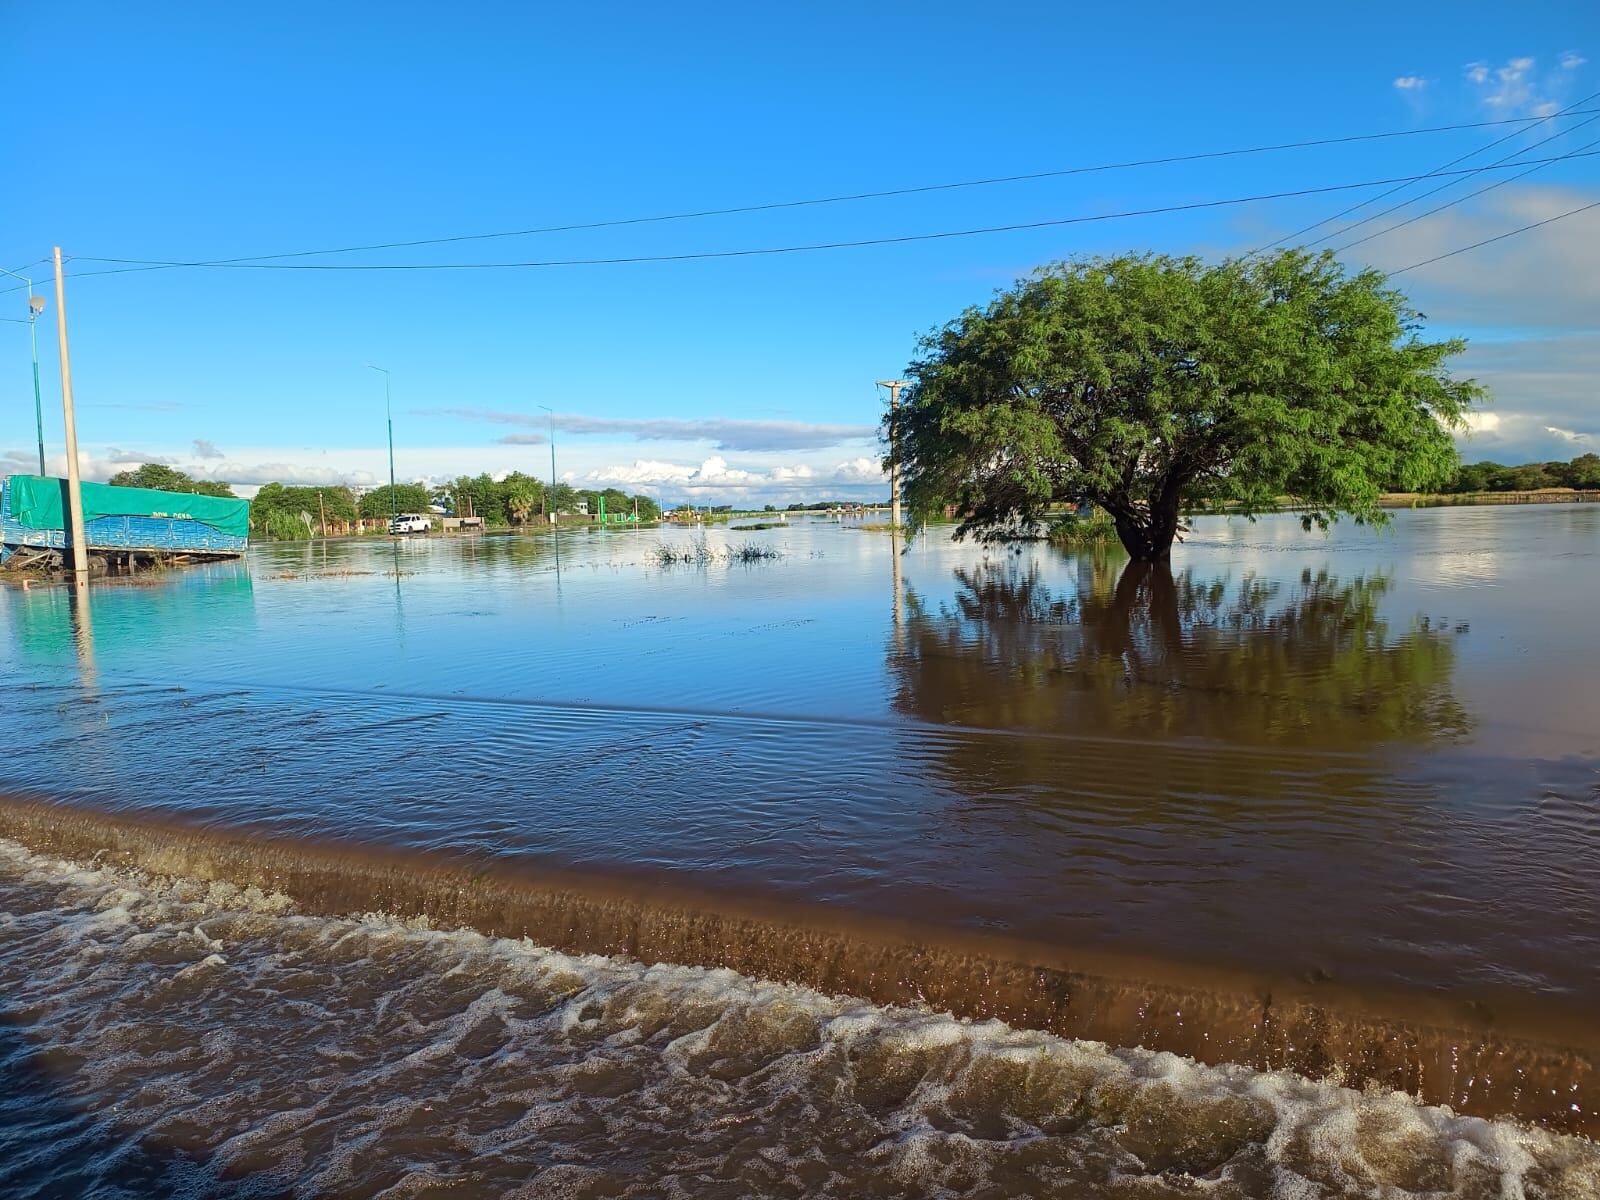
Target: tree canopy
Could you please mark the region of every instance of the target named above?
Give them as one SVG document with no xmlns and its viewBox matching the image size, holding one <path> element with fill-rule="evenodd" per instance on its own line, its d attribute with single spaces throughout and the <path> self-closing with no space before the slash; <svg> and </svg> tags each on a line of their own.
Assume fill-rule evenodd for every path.
<svg viewBox="0 0 1600 1200">
<path fill-rule="evenodd" d="M 428 487 L 421 483 L 395 484 L 392 499 L 390 485 L 383 485 L 362 496 L 360 502 L 360 511 L 362 516 L 369 519 L 386 518 L 398 513 L 428 513 L 432 501 Z"/>
<path fill-rule="evenodd" d="M 203 495 L 232 498 L 236 495 L 228 483 L 210 480 L 196 480 L 184 472 L 169 466 L 157 463 L 145 463 L 136 468 L 115 473 L 108 481 L 111 486 L 136 487 Z"/>
<path fill-rule="evenodd" d="M 357 503 L 351 491 L 344 486 L 289 486 L 274 482 L 260 486 L 250 505 L 251 525 L 256 535 L 285 540 L 310 538 L 325 516 L 329 522 L 352 523 L 358 515 Z"/>
<path fill-rule="evenodd" d="M 1451 433 L 1482 393 L 1473 381 L 1453 379 L 1443 364 L 1465 347 L 1460 340 L 1426 341 L 1418 313 L 1375 271 L 1348 275 L 1331 255 L 1287 252 L 1219 263 L 1154 255 L 1083 259 L 1045 268 L 924 338 L 902 404 L 885 421 L 914 526 L 954 505 L 964 518 L 959 533 L 999 536 L 1033 525 L 1054 502 L 1093 502 L 1109 512 L 1122 543 L 1137 561 L 1166 561 L 1187 507 L 1225 501 L 1250 516 L 1289 502 L 1302 510 L 1305 523 L 1324 527 L 1341 513 L 1380 522 L 1379 496 L 1388 489 L 1425 490 L 1449 483 L 1459 465 Z"/>
</svg>

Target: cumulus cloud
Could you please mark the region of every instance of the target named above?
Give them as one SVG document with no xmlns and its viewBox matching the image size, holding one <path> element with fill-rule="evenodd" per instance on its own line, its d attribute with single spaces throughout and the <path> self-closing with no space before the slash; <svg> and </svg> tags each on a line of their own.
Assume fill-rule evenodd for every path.
<svg viewBox="0 0 1600 1200">
<path fill-rule="evenodd" d="M 1428 80 L 1418 76 L 1407 75 L 1396 78 L 1393 85 L 1396 89 L 1403 91 L 1419 91 L 1426 88 Z"/>
<path fill-rule="evenodd" d="M 193 476 L 234 484 L 256 486 L 271 482 L 293 485 L 309 485 L 370 487 L 380 482 L 373 473 L 363 470 L 344 470 L 332 467 L 318 467 L 284 462 L 242 463 L 223 461 L 202 469 L 190 469 Z"/>
<path fill-rule="evenodd" d="M 868 491 L 880 493 L 886 480 L 876 460 L 862 457 L 842 462 L 829 469 L 820 469 L 808 464 L 782 464 L 761 470 L 732 466 L 720 455 L 712 455 L 697 465 L 658 460 L 636 460 L 632 463 L 611 465 L 587 473 L 586 483 L 652 490 L 669 499 L 683 499 L 716 494 L 728 499 L 754 498 L 770 501 L 800 497 L 820 498 L 825 494 L 858 495 Z"/>
<path fill-rule="evenodd" d="M 730 452 L 789 451 L 827 448 L 846 442 L 876 438 L 877 426 L 716 418 L 701 419 L 588 417 L 568 414 L 553 417 L 554 428 L 573 434 L 622 436 L 647 441 L 707 442 L 714 451 Z M 474 408 L 450 408 L 431 412 L 486 422 L 521 426 L 537 429 L 549 425 L 550 419 L 543 415 Z M 508 442 L 508 444 L 537 444 L 529 442 Z"/>
<path fill-rule="evenodd" d="M 1562 69 L 1568 71 L 1573 71 L 1585 64 L 1587 60 L 1576 52 L 1569 51 L 1562 54 L 1559 61 Z"/>
<path fill-rule="evenodd" d="M 193 439 L 193 453 L 197 458 L 214 459 L 224 458 L 225 454 L 217 448 L 213 442 L 205 439 Z"/>
</svg>

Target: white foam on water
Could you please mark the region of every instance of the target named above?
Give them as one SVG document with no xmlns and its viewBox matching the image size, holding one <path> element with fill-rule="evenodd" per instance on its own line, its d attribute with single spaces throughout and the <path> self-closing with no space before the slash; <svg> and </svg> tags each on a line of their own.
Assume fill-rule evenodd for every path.
<svg viewBox="0 0 1600 1200">
<path fill-rule="evenodd" d="M 91 1185 L 183 1195 L 430 1195 L 784 1195 L 1259 1197 L 1290 1200 L 1335 1196 L 1572 1200 L 1600 1197 L 1600 1147 L 1539 1128 L 1461 1116 L 1402 1095 L 1083 1041 L 920 1009 L 884 1007 L 718 970 L 556 952 L 531 943 L 372 915 L 340 919 L 302 916 L 283 895 L 53 860 L 0 840 L 0 1063 L 34 1072 L 29 1085 L 55 1093 L 54 1144 L 41 1151 L 27 1108 L 0 1102 L 0 1191 Z"/>
</svg>

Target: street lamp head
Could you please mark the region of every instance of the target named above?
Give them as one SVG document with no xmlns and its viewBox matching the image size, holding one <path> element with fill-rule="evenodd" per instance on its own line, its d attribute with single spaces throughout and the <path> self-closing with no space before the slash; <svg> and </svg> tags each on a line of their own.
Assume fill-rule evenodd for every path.
<svg viewBox="0 0 1600 1200">
<path fill-rule="evenodd" d="M 30 295 L 28 301 L 28 305 L 31 317 L 36 317 L 42 313 L 46 306 L 46 301 L 44 297 L 40 295 Z"/>
</svg>

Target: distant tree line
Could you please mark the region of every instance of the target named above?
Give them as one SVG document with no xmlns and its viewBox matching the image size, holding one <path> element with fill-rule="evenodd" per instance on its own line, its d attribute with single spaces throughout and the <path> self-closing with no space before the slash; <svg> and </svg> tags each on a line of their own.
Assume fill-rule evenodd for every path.
<svg viewBox="0 0 1600 1200">
<path fill-rule="evenodd" d="M 1586 453 L 1566 462 L 1547 462 L 1508 466 L 1489 461 L 1461 465 L 1451 485 L 1443 489 L 1448 493 L 1500 492 L 1533 490 L 1555 488 L 1600 489 L 1600 453 Z"/>
<path fill-rule="evenodd" d="M 357 498 L 349 488 L 338 486 L 289 486 L 278 483 L 263 484 L 252 502 L 251 519 L 256 535 L 285 540 L 314 537 L 324 519 L 339 526 L 358 520 L 385 520 L 395 513 L 429 513 L 435 505 L 456 516 L 481 518 L 487 528 L 506 528 L 544 520 L 550 512 L 575 514 L 586 501 L 588 514 L 597 514 L 603 497 L 607 514 L 639 513 L 641 521 L 660 518 L 660 504 L 648 496 L 632 496 L 618 489 L 581 490 L 560 482 L 553 488 L 533 477 L 514 471 L 498 481 L 487 474 L 463 476 L 436 488 L 419 482 L 380 486 Z"/>
</svg>

